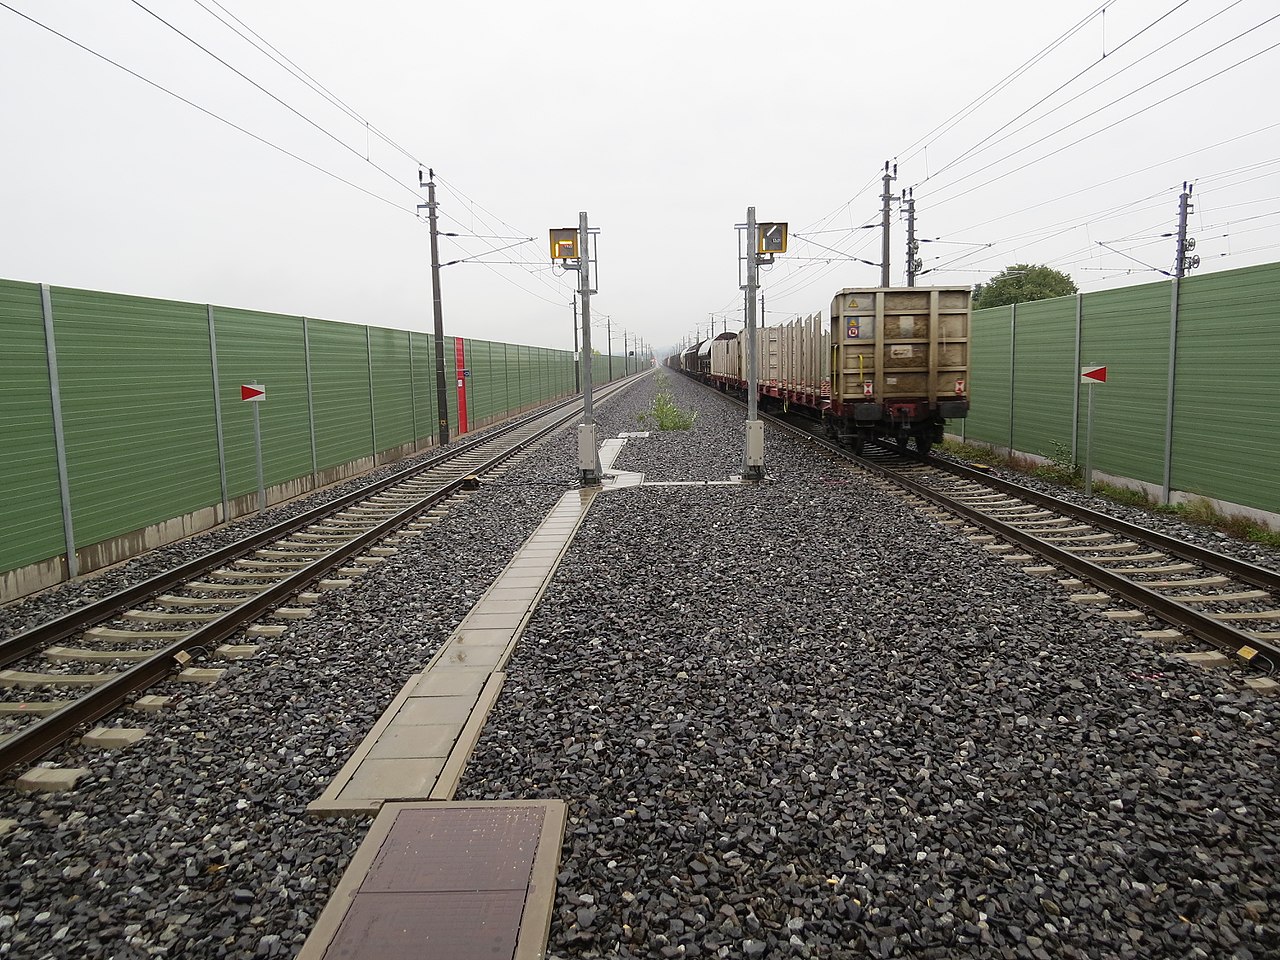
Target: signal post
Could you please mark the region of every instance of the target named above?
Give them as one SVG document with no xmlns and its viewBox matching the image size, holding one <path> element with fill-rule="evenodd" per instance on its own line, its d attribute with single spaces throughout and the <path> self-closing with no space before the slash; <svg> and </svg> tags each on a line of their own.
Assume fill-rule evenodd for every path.
<svg viewBox="0 0 1280 960">
<path fill-rule="evenodd" d="M 593 408 L 593 368 L 591 348 L 591 325 L 590 298 L 596 291 L 590 285 L 590 267 L 591 263 L 590 238 L 599 232 L 589 229 L 587 212 L 580 212 L 578 228 L 554 228 L 550 230 L 550 254 L 553 261 L 560 261 L 564 268 L 579 271 L 579 285 L 578 292 L 581 304 L 582 352 L 585 362 L 581 363 L 583 402 L 583 419 L 578 428 L 578 462 L 581 485 L 586 486 L 599 485 L 602 478 Z"/>
<path fill-rule="evenodd" d="M 754 205 L 747 209 L 747 223 L 737 227 L 746 229 L 746 281 L 743 285 L 747 347 L 745 361 L 747 369 L 747 403 L 746 438 L 742 474 L 744 480 L 761 482 L 765 479 L 764 462 L 764 438 L 763 423 L 759 420 L 757 407 L 758 377 L 756 316 L 759 265 L 772 265 L 775 255 L 787 252 L 787 223 L 757 223 Z"/>
</svg>

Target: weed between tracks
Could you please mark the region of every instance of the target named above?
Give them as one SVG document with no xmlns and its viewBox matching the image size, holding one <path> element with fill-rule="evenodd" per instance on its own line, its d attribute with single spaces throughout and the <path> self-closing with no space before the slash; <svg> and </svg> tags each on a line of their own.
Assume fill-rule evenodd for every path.
<svg viewBox="0 0 1280 960">
<path fill-rule="evenodd" d="M 1236 538 L 1251 541 L 1273 549 L 1280 549 L 1280 533 L 1239 514 L 1224 514 L 1206 499 L 1198 498 L 1176 504 L 1164 505 L 1154 501 L 1144 490 L 1097 481 L 1093 485 L 1093 494 L 1122 504 L 1178 517 L 1187 521 L 1216 529 Z M 990 463 L 1063 486 L 1079 489 L 1083 488 L 1083 468 L 1071 458 L 1070 448 L 1059 441 L 1053 441 L 1053 450 L 1046 462 L 1037 462 L 1025 456 L 1000 454 L 980 446 L 946 439 L 943 444 L 944 451 L 964 461 Z"/>
<path fill-rule="evenodd" d="M 637 419 L 642 426 L 646 426 L 651 422 L 660 430 L 686 430 L 692 428 L 697 416 L 695 411 L 682 410 L 675 402 L 674 398 L 666 388 L 667 378 L 660 373 L 656 375 L 656 392 L 652 413 L 640 414 Z"/>
</svg>

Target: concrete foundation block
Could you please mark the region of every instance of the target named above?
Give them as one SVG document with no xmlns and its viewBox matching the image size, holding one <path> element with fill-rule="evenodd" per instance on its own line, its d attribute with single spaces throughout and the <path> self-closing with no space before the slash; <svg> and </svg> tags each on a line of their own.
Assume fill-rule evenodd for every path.
<svg viewBox="0 0 1280 960">
<path fill-rule="evenodd" d="M 145 730 L 140 728 L 126 728 L 96 727 L 83 736 L 81 740 L 83 745 L 101 749 L 115 750 L 130 746 L 144 738 L 147 734 Z"/>
<path fill-rule="evenodd" d="M 148 713 L 152 713 L 157 712 L 169 704 L 173 698 L 165 696 L 150 695 L 146 695 L 141 697 L 131 705 L 131 709 L 139 712 Z"/>
<path fill-rule="evenodd" d="M 184 682 L 206 684 L 212 684 L 218 682 L 225 673 L 225 669 L 209 668 L 186 668 L 179 673 L 177 679 Z"/>
<path fill-rule="evenodd" d="M 17 779 L 15 786 L 21 792 L 32 792 L 53 793 L 73 790 L 78 780 L 91 773 L 88 768 L 34 767 Z"/>
<path fill-rule="evenodd" d="M 1223 654 L 1215 651 L 1207 651 L 1203 652 L 1186 652 L 1173 654 L 1176 658 L 1188 663 L 1207 668 L 1216 668 L 1228 666 L 1232 662 L 1230 658 Z"/>
<path fill-rule="evenodd" d="M 279 637 L 289 628 L 285 625 L 275 624 L 254 624 L 248 628 L 246 632 L 248 636 L 259 637 Z"/>
</svg>

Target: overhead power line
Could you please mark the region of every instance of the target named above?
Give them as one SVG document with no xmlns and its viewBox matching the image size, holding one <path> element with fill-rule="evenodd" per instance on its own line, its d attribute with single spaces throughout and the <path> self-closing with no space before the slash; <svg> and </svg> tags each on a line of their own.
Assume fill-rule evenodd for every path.
<svg viewBox="0 0 1280 960">
<path fill-rule="evenodd" d="M 132 69 L 15 8 L 8 3 L 0 0 L 0 6 L 14 14 L 83 51 L 185 104 L 264 145 L 269 147 L 312 169 L 365 195 L 395 208 L 417 218 L 416 211 L 365 188 L 342 176 L 317 164 L 282 146 L 187 98 L 158 82 Z"/>
<path fill-rule="evenodd" d="M 328 129 L 268 89 L 172 23 L 152 10 L 139 0 L 129 0 L 136 6 L 243 79 L 257 89 L 349 152 L 362 159 L 398 186 L 412 194 L 415 198 L 419 196 L 416 190 L 373 161 Z"/>
<path fill-rule="evenodd" d="M 247 42 L 263 53 L 365 128 L 367 132 L 378 138 L 418 165 L 425 166 L 425 162 L 381 130 L 350 105 L 254 30 L 217 0 L 209 0 L 233 21 L 234 25 L 221 15 L 210 9 L 204 0 L 193 0 L 200 6 Z"/>
<path fill-rule="evenodd" d="M 1136 258 L 1125 252 L 1117 249 L 1102 241 L 1096 241 L 1097 244 L 1107 249 L 1139 264 L 1152 271 L 1158 272 L 1166 276 L 1173 276 L 1170 272 L 1154 266 Z"/>
<path fill-rule="evenodd" d="M 316 163 L 285 147 L 256 133 L 162 84 L 63 33 L 55 28 L 17 9 L 4 0 L 0 0 L 0 7 L 8 11 L 90 55 L 143 82 L 155 89 L 262 144 L 332 179 L 365 195 L 402 211 L 421 221 L 416 209 L 406 207 Z M 130 1 L 204 51 L 269 96 L 333 139 L 349 151 L 366 160 L 373 166 L 416 197 L 418 193 L 400 181 L 329 131 L 242 72 L 136 0 Z M 360 117 L 359 113 L 339 98 L 298 66 L 297 71 L 305 75 L 310 81 L 307 85 L 314 90 L 318 88 L 330 102 L 335 102 L 351 116 Z M 558 300 L 553 300 L 529 289 L 491 266 L 483 264 L 500 278 L 530 296 L 556 306 L 562 306 L 565 301 L 563 296 Z M 286 56 L 250 28 L 242 20 L 227 12 L 243 27 L 281 58 L 293 64 Z M 408 151 L 368 123 L 368 129 L 406 156 L 418 162 L 412 153 Z M 539 273 L 533 273 L 534 278 L 539 280 L 557 294 L 561 294 L 561 289 L 552 284 Z M 277 58 L 255 43 L 254 47 L 278 64 Z M 515 229 L 499 218 L 499 222 L 511 229 Z M 219 8 L 225 10 L 216 0 L 212 0 Z M 484 251 L 472 256 L 485 256 Z M 522 243 L 531 242 L 525 238 Z M 463 237 L 455 241 L 461 243 Z M 522 234 L 526 231 L 516 231 Z"/>
<path fill-rule="evenodd" d="M 1280 120 L 1247 133 L 1231 137 L 1203 147 L 1198 148 L 1187 153 L 1151 164 L 1085 187 L 1029 205 L 1019 207 L 1009 213 L 990 218 L 961 228 L 965 232 L 976 230 L 1035 209 L 1075 197 L 1163 166 L 1181 161 L 1205 152 L 1235 143 L 1239 141 L 1280 127 Z M 1262 164 L 1280 163 L 1280 160 L 1270 160 L 1217 174 L 1199 178 L 1200 183 L 1231 173 L 1253 169 Z"/>
<path fill-rule="evenodd" d="M 1107 0 L 1091 12 L 992 87 L 907 147 L 902 156 L 903 162 L 915 156 L 980 107 L 1054 50 L 1073 36 L 1117 0 Z M 869 189 L 881 180 L 878 171 L 847 200 L 825 215 L 807 224 L 800 232 L 815 234 L 853 204 Z M 796 292 L 825 275 L 826 270 L 822 274 L 788 292 Z M 721 308 L 726 310 L 732 301 Z M 775 291 L 774 296 L 782 295 Z"/>
<path fill-rule="evenodd" d="M 1164 104 L 1220 76 L 1280 47 L 1279 41 L 1205 77 L 1190 84 L 1185 87 L 1089 133 L 999 175 L 953 195 L 930 201 L 935 208 L 1007 177 L 1094 137 L 1148 111 Z M 949 186 L 953 186 L 1007 160 L 1082 121 L 1085 117 L 1072 122 L 952 182 Z M 1262 23 L 1195 58 L 1194 62 L 1280 17 L 1278 13 Z M 1105 105 L 1102 109 L 1113 105 L 1151 84 L 1145 85 Z"/>
<path fill-rule="evenodd" d="M 1175 42 L 1243 1 L 1238 0 L 1167 43 L 1125 66 L 1109 77 L 1089 87 L 1043 114 L 1003 136 L 995 139 L 997 135 L 1067 87 L 1096 66 L 1114 57 L 1117 52 L 1190 2 L 1190 0 L 1183 0 L 1174 7 L 1152 21 L 1113 50 L 1091 63 L 1030 106 L 975 143 L 938 170 L 927 176 L 918 186 L 937 176 L 971 156 L 981 153 L 1014 135 L 1034 123 L 1038 122 L 1104 83 L 1112 81 L 1119 75 Z"/>
<path fill-rule="evenodd" d="M 974 266 L 1007 257 L 1008 253 L 1004 249 L 1008 244 L 1020 241 L 1023 248 L 1037 245 L 1083 227 L 1139 212 L 1145 209 L 1161 205 L 1166 202 L 1163 198 L 1157 203 L 1146 203 L 1146 201 L 1165 195 L 1175 188 L 1167 188 L 1149 196 L 1131 201 L 1100 211 L 1060 222 L 1061 226 L 1055 224 L 1029 231 L 1007 238 L 999 244 L 1002 249 L 975 260 L 970 252 L 958 254 L 951 259 L 924 272 L 940 272 L 957 269 L 959 265 Z M 1026 240 L 1032 236 L 1037 239 Z M 1091 244 L 1086 250 L 1093 249 Z"/>
<path fill-rule="evenodd" d="M 353 106 L 341 98 L 241 19 L 233 14 L 217 0 L 210 1 L 233 20 L 235 25 L 213 11 L 201 0 L 194 0 L 200 7 L 294 77 L 365 128 L 366 134 L 375 136 L 421 167 L 428 166 L 422 159 L 375 126 Z M 319 129 L 332 139 L 395 181 L 394 176 L 370 159 L 367 152 L 363 154 L 250 77 L 136 0 L 131 1 L 275 100 Z M 549 303 L 556 303 L 517 283 L 504 273 L 492 269 L 491 264 L 499 263 L 525 266 L 521 261 L 482 261 L 478 258 L 505 248 L 492 248 L 478 252 L 469 251 L 458 236 L 454 240 L 469 256 L 452 262 L 480 262 L 494 274 L 523 292 Z M 563 296 L 563 287 L 553 284 L 538 272 L 530 270 L 531 275 L 557 294 Z M 441 177 L 437 177 L 445 190 L 457 196 L 461 193 Z M 526 233 L 494 215 L 500 224 L 522 235 Z M 462 226 L 461 221 L 442 212 L 443 216 Z M 527 237 L 521 236 L 521 243 L 531 242 Z M 405 186 L 416 197 L 418 191 Z M 472 206 L 480 206 L 468 198 Z M 494 229 L 494 239 L 500 238 Z"/>
<path fill-rule="evenodd" d="M 501 226 L 517 233 L 528 234 L 505 220 L 469 196 L 449 180 L 437 174 L 437 180 L 442 188 L 461 203 L 465 204 L 471 213 L 486 225 L 486 229 L 498 230 L 490 221 L 494 221 Z M 531 271 L 526 271 L 559 297 L 564 298 L 567 294 L 563 280 L 553 284 L 545 275 Z M 525 239 L 525 243 L 535 244 L 532 239 Z M 534 248 L 540 255 L 541 249 L 534 244 Z M 456 218 L 449 217 L 456 222 Z M 482 212 L 477 214 L 476 209 Z"/>
<path fill-rule="evenodd" d="M 987 102 L 1081 30 L 1117 0 L 1107 0 L 1010 73 L 949 118 L 909 146 L 901 153 L 901 159 L 904 163 L 919 153 Z"/>
</svg>

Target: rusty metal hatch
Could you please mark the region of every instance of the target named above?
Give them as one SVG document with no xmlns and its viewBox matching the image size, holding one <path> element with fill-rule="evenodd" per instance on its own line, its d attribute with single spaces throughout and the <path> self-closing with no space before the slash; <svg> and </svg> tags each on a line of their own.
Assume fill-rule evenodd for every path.
<svg viewBox="0 0 1280 960">
<path fill-rule="evenodd" d="M 325 953 L 325 960 L 420 960 L 427 957 L 455 960 L 509 960 L 514 956 L 534 860 L 546 814 L 538 807 L 443 808 L 400 810 Z"/>
</svg>

